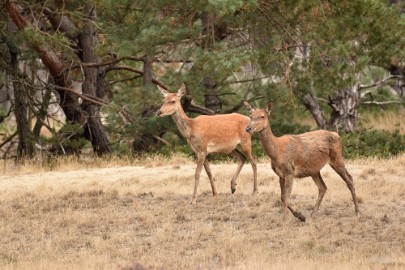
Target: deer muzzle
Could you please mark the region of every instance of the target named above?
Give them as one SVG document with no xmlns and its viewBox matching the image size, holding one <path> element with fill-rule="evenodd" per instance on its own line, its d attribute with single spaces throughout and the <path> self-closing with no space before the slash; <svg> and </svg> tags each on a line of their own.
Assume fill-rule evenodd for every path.
<svg viewBox="0 0 405 270">
<path fill-rule="evenodd" d="M 247 126 L 245 130 L 246 130 L 246 132 L 250 133 L 252 131 L 252 127 L 251 126 Z"/>
<path fill-rule="evenodd" d="M 162 113 L 160 110 L 156 112 L 156 116 L 160 116 Z"/>
</svg>

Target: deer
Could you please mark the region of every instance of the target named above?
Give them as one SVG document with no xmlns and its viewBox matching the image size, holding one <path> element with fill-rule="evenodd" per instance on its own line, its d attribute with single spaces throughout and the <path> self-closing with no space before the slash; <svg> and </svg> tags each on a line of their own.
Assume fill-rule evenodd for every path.
<svg viewBox="0 0 405 270">
<path fill-rule="evenodd" d="M 257 164 L 253 156 L 251 149 L 251 135 L 244 130 L 250 121 L 249 117 L 237 113 L 210 115 L 203 115 L 193 118 L 189 118 L 184 111 L 181 104 L 181 98 L 186 92 L 186 87 L 183 82 L 177 93 L 170 93 L 158 85 L 157 87 L 163 96 L 162 105 L 155 115 L 162 117 L 171 115 L 180 132 L 197 157 L 197 165 L 194 177 L 195 179 L 193 195 L 191 200 L 191 204 L 196 204 L 197 198 L 197 190 L 203 165 L 209 179 L 213 195 L 216 196 L 217 194 L 209 163 L 206 156 L 211 153 L 231 153 L 238 159 L 238 165 L 236 171 L 231 180 L 231 189 L 232 195 L 236 190 L 236 180 L 247 158 L 250 162 L 253 170 L 253 194 L 258 193 L 257 182 Z M 236 148 L 239 144 L 242 152 Z"/>
<path fill-rule="evenodd" d="M 280 137 L 276 137 L 272 132 L 269 121 L 269 117 L 271 113 L 273 105 L 272 101 L 268 102 L 266 109 L 254 109 L 246 100 L 244 104 L 250 111 L 250 122 L 245 129 L 249 133 L 258 133 L 260 138 L 261 143 L 265 151 L 271 160 L 271 166 L 274 172 L 278 175 L 281 192 L 282 211 L 285 221 L 289 209 L 294 216 L 304 222 L 306 221 L 306 217 L 302 214 L 291 207 L 290 202 L 290 198 L 294 177 L 298 178 L 311 177 L 317 186 L 319 191 L 316 203 L 309 218 L 313 218 L 317 214 L 319 207 L 326 192 L 327 187 L 319 171 L 328 163 L 332 168 L 345 182 L 351 193 L 354 204 L 356 215 L 360 214 L 359 208 L 352 177 L 346 169 L 342 153 L 342 144 L 340 136 L 335 132 L 323 130 L 318 130 L 295 135 L 284 135 Z"/>
</svg>

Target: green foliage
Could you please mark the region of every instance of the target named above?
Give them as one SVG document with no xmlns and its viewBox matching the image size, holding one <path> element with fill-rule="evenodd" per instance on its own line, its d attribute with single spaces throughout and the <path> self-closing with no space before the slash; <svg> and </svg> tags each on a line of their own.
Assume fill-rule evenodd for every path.
<svg viewBox="0 0 405 270">
<path fill-rule="evenodd" d="M 368 157 L 374 157 L 385 158 L 394 156 L 405 152 L 405 135 L 401 135 L 398 130 L 391 132 L 379 130 L 370 130 L 356 133 L 341 133 L 343 149 L 343 154 L 345 158 L 352 159 Z M 285 124 L 279 123 L 272 124 L 274 135 L 279 136 L 286 134 L 298 134 L 311 131 L 309 126 L 301 125 L 294 123 Z M 185 141 L 179 141 L 178 144 L 173 147 L 163 147 L 158 153 L 168 156 L 176 152 L 180 152 L 189 156 L 194 156 L 194 154 Z M 254 135 L 252 139 L 252 151 L 255 157 L 259 158 L 267 155 L 263 149 L 260 140 L 257 135 Z M 214 161 L 227 160 L 233 157 L 226 154 L 217 154 L 210 157 L 210 159 Z"/>
<path fill-rule="evenodd" d="M 83 137 L 83 129 L 80 124 L 76 124 L 68 123 L 61 128 L 58 132 L 55 131 L 53 132 L 54 136 L 50 138 L 41 138 L 43 144 L 47 144 L 52 145 L 55 149 L 59 149 L 59 151 L 71 153 L 77 153 L 81 151 L 89 142 Z"/>
<path fill-rule="evenodd" d="M 155 60 L 153 67 L 153 76 L 169 86 L 174 92 L 182 82 L 186 82 L 194 103 L 203 105 L 208 91 L 202 80 L 209 76 L 216 84 L 216 89 L 222 102 L 221 112 L 225 112 L 238 104 L 248 91 L 247 99 L 261 94 L 264 98 L 253 103 L 259 107 L 272 98 L 276 106 L 271 120 L 273 131 L 276 135 L 293 134 L 309 131 L 309 127 L 297 124 L 292 119 L 300 119 L 304 109 L 300 102 L 302 96 L 313 90 L 320 99 L 326 100 L 332 92 L 353 85 L 357 73 L 362 72 L 361 84 L 368 84 L 387 75 L 386 70 L 393 63 L 402 63 L 405 58 L 405 17 L 399 13 L 399 7 L 389 6 L 385 0 L 353 0 L 331 1 L 307 0 L 285 1 L 229 0 L 198 0 L 194 1 L 162 0 L 102 0 L 90 3 L 79 0 L 72 0 L 60 7 L 53 1 L 39 2 L 35 1 L 19 2 L 31 11 L 24 16 L 32 16 L 29 26 L 21 33 L 9 32 L 9 20 L 5 13 L 0 16 L 0 39 L 21 50 L 19 59 L 37 58 L 37 54 L 31 47 L 45 44 L 64 57 L 63 61 L 74 67 L 79 60 L 72 48 L 72 42 L 63 33 L 53 30 L 43 12 L 44 8 L 49 8 L 69 17 L 79 31 L 88 14 L 83 14 L 84 6 L 95 3 L 97 10 L 97 26 L 103 37 L 97 48 L 101 61 L 110 61 L 113 57 L 131 57 L 116 64 L 143 70 L 142 57 L 146 54 Z M 109 95 L 110 105 L 101 109 L 108 114 L 106 128 L 115 152 L 129 154 L 134 143 L 141 143 L 165 132 L 164 137 L 172 146 L 164 146 L 160 151 L 168 155 L 174 151 L 192 154 L 188 145 L 176 134 L 177 130 L 170 117 L 161 119 L 144 113 L 160 103 L 161 97 L 154 87 L 145 87 L 139 73 L 126 70 L 109 70 L 106 65 L 106 80 L 110 83 Z M 362 143 L 373 142 L 367 133 L 344 135 L 354 148 L 347 150 L 347 156 L 364 155 L 369 152 L 362 150 L 365 146 L 355 142 L 355 136 L 366 136 Z M 118 107 L 125 107 L 133 118 L 131 123 L 124 122 L 117 113 Z M 379 91 L 372 96 L 380 101 L 392 98 L 388 91 Z M 72 68 L 69 72 L 69 78 L 81 80 L 83 75 L 81 70 Z M 248 80 L 263 76 L 272 76 L 278 83 Z M 218 25 L 224 28 L 221 38 L 211 36 Z M 65 138 L 56 136 L 49 143 L 70 143 Z M 256 155 L 262 155 L 261 148 L 256 138 L 253 144 Z M 393 147 L 382 146 L 382 153 L 394 151 Z M 383 135 L 377 132 L 378 143 L 383 141 Z M 82 148 L 83 141 L 71 142 Z M 212 15 L 207 25 L 206 14 Z M 323 103 L 321 108 L 326 109 L 328 104 Z M 145 151 L 158 151 L 152 147 Z M 371 110 L 365 107 L 360 113 Z M 234 82 L 247 79 L 245 83 Z M 6 78 L 1 74 L 1 82 Z"/>
<path fill-rule="evenodd" d="M 340 135 L 342 139 L 343 145 L 343 153 L 346 158 L 352 159 L 362 157 L 379 157 L 384 158 L 394 156 L 403 152 L 405 152 L 405 135 L 401 135 L 398 130 L 391 133 L 387 131 L 379 130 L 369 130 L 364 132 L 352 133 L 341 133 Z"/>
</svg>

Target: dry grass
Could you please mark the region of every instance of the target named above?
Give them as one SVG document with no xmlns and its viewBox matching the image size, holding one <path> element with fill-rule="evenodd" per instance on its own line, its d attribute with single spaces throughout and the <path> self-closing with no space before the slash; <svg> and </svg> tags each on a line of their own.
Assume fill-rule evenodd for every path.
<svg viewBox="0 0 405 270">
<path fill-rule="evenodd" d="M 355 216 L 350 193 L 342 180 L 327 166 L 322 172 L 328 189 L 317 218 L 308 224 L 291 217 L 284 223 L 280 212 L 279 189 L 278 181 L 268 162 L 261 162 L 258 169 L 259 195 L 250 195 L 253 189 L 251 167 L 247 164 L 240 175 L 236 193 L 230 195 L 230 179 L 236 168 L 236 164 L 214 164 L 212 168 L 219 194 L 216 198 L 211 195 L 208 179 L 203 172 L 199 190 L 200 196 L 196 206 L 188 205 L 192 191 L 195 165 L 192 160 L 177 156 L 173 161 L 154 158 L 148 161 L 139 160 L 106 162 L 100 160 L 93 164 L 89 162 L 66 162 L 54 167 L 53 171 L 30 164 L 14 169 L 8 164 L 0 179 L 0 269 L 117 269 L 121 268 L 134 269 L 150 268 L 157 269 L 405 269 L 405 155 L 391 160 L 360 160 L 348 163 L 348 169 L 353 175 L 363 214 L 359 217 Z M 295 181 L 291 202 L 307 216 L 310 212 L 317 196 L 317 189 L 310 178 Z"/>
<path fill-rule="evenodd" d="M 370 128 L 384 130 L 392 132 L 396 129 L 400 129 L 399 130 L 401 134 L 405 134 L 405 111 L 403 108 L 402 110 L 396 111 L 386 111 L 382 113 L 375 115 L 369 114 L 371 115 L 365 115 L 364 118 L 364 123 L 363 123 L 365 127 Z"/>
<path fill-rule="evenodd" d="M 391 132 L 398 129 L 401 134 L 405 135 L 405 110 L 403 109 L 396 111 L 383 111 L 379 113 L 369 114 L 362 115 L 362 119 L 359 119 L 359 124 L 362 124 L 365 128 L 369 128 L 381 130 L 385 130 Z M 304 115 L 301 114 L 294 117 L 294 122 L 309 126 L 312 129 L 317 129 L 316 123 L 312 117 L 308 114 Z"/>
</svg>

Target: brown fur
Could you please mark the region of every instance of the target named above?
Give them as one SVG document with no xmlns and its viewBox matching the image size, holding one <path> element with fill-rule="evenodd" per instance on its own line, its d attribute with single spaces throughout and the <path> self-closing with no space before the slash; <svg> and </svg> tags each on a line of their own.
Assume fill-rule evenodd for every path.
<svg viewBox="0 0 405 270">
<path fill-rule="evenodd" d="M 231 181 L 231 191 L 234 192 L 236 188 L 236 180 L 244 164 L 246 158 L 236 147 L 240 145 L 244 153 L 250 161 L 253 169 L 254 179 L 254 188 L 253 193 L 257 193 L 257 167 L 251 151 L 251 135 L 244 130 L 249 122 L 249 118 L 243 115 L 235 113 L 230 114 L 207 116 L 199 116 L 195 118 L 189 118 L 185 113 L 181 105 L 180 100 L 185 92 L 185 88 L 183 84 L 177 93 L 168 93 L 165 89 L 158 87 L 164 97 L 163 103 L 157 115 L 162 117 L 168 115 L 172 116 L 179 130 L 197 156 L 198 161 L 195 173 L 195 182 L 194 191 L 191 203 L 195 204 L 197 197 L 197 190 L 202 167 L 204 167 L 210 180 L 213 195 L 217 194 L 208 161 L 205 157 L 210 153 L 231 153 L 238 159 L 239 163 L 236 171 Z"/>
<path fill-rule="evenodd" d="M 311 215 L 314 216 L 317 212 L 327 188 L 321 176 L 320 171 L 327 163 L 339 174 L 346 183 L 351 192 L 355 208 L 356 213 L 359 213 L 358 204 L 352 177 L 347 171 L 345 167 L 342 155 L 342 145 L 340 137 L 337 133 L 323 130 L 319 130 L 296 135 L 286 135 L 279 137 L 274 136 L 271 130 L 268 116 L 271 111 L 272 103 L 269 102 L 267 110 L 254 109 L 247 103 L 244 104 L 251 110 L 250 120 L 251 120 L 246 130 L 250 132 L 258 132 L 264 149 L 271 159 L 271 164 L 274 171 L 279 176 L 281 192 L 281 198 L 283 205 L 283 210 L 286 215 L 288 209 L 297 217 L 305 222 L 305 217 L 301 214 L 293 210 L 289 203 L 293 180 L 294 177 L 301 178 L 311 176 L 318 187 L 319 191 L 318 198 Z"/>
</svg>

